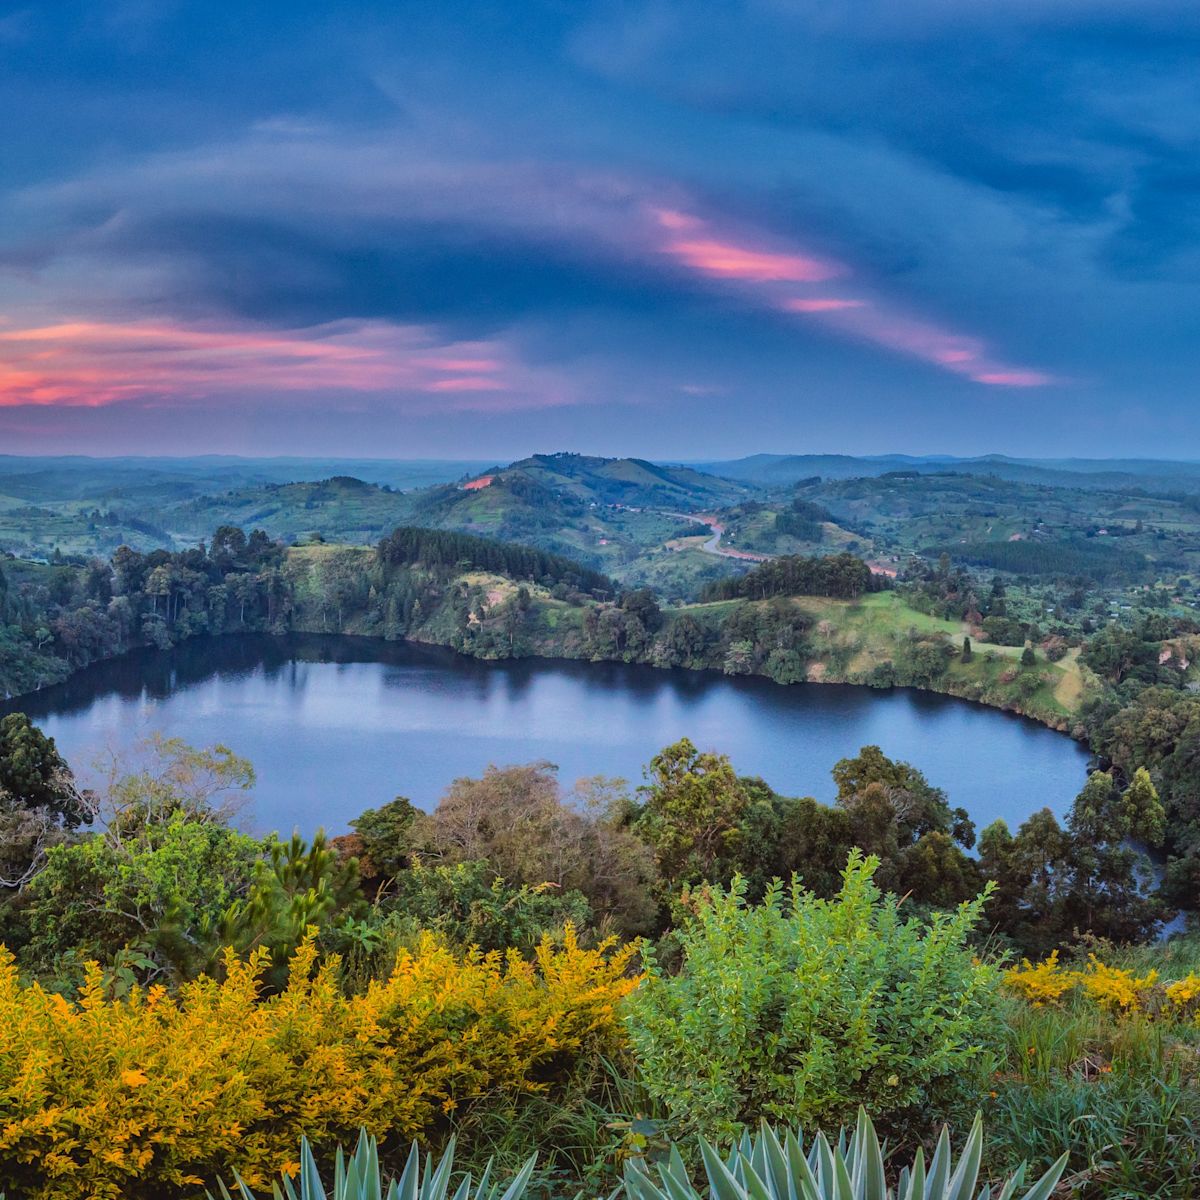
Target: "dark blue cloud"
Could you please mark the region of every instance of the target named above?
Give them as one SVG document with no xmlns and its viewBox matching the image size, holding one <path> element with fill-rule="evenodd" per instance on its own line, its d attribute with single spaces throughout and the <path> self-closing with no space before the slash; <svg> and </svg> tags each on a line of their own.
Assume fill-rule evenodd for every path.
<svg viewBox="0 0 1200 1200">
<path fill-rule="evenodd" d="M 1112 436 L 1128 451 L 1153 452 L 1167 431 L 1188 421 L 1187 391 L 1200 357 L 1200 78 L 1200 7 L 1183 0 L 914 0 L 902 6 L 879 0 L 632 0 L 625 4 L 308 2 L 203 5 L 185 0 L 34 3 L 1 19 L 0 330 L 75 321 L 204 323 L 205 328 L 302 330 L 349 322 L 390 322 L 435 344 L 487 338 L 533 368 L 551 365 L 565 393 L 553 421 L 595 444 L 616 434 L 598 411 L 622 402 L 621 432 L 661 446 L 685 436 L 699 453 L 758 448 L 757 436 L 849 449 L 1031 450 L 1019 420 L 1081 451 L 1102 453 Z M 841 319 L 781 312 L 790 282 L 755 276 L 762 254 L 823 259 L 838 267 L 827 285 L 800 293 L 868 306 Z M 547 426 L 544 405 L 528 415 L 419 417 L 429 451 L 454 451 L 469 420 L 474 452 Z M 0 420 L 68 439 L 85 418 L 9 405 Z M 1040 399 L 978 384 L 981 379 L 1047 379 Z M 288 436 L 325 439 L 310 403 Z M 673 212 L 699 232 L 672 234 L 658 212 Z M 968 346 L 979 366 L 956 367 L 954 346 Z M 272 413 L 288 399 L 258 396 L 246 401 Z M 1172 446 L 1200 454 L 1199 429 Z"/>
</svg>

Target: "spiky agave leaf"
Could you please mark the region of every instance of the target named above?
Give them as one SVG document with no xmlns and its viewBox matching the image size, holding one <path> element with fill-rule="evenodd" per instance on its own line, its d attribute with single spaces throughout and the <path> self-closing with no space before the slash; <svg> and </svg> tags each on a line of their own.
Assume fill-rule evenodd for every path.
<svg viewBox="0 0 1200 1200">
<path fill-rule="evenodd" d="M 957 1163 L 953 1157 L 948 1131 L 942 1130 L 928 1168 L 919 1147 L 912 1163 L 901 1171 L 895 1191 L 887 1186 L 883 1149 L 866 1111 L 860 1111 L 854 1131 L 843 1130 L 835 1147 L 820 1132 L 805 1153 L 800 1132 L 785 1131 L 782 1140 L 765 1121 L 754 1136 L 744 1134 L 725 1159 L 708 1141 L 700 1141 L 701 1156 L 708 1184 L 707 1196 L 693 1185 L 676 1147 L 665 1164 L 659 1164 L 657 1183 L 642 1163 L 627 1162 L 622 1183 L 626 1200 L 1015 1200 L 1025 1178 L 1024 1165 L 995 1194 L 989 1186 L 977 1191 L 983 1156 L 983 1129 L 981 1117 L 975 1119 Z M 1066 1165 L 1065 1153 L 1019 1200 L 1048 1200 Z"/>
<path fill-rule="evenodd" d="M 423 1164 L 419 1148 L 413 1143 L 400 1176 L 385 1186 L 379 1163 L 377 1141 L 363 1130 L 352 1154 L 347 1157 L 339 1147 L 335 1155 L 331 1196 L 327 1196 L 313 1152 L 307 1139 L 302 1139 L 298 1180 L 284 1176 L 271 1187 L 274 1200 L 450 1200 L 455 1142 L 452 1138 L 436 1164 L 430 1154 Z M 535 1155 L 530 1157 L 502 1193 L 492 1178 L 490 1161 L 476 1185 L 469 1174 L 464 1174 L 454 1191 L 452 1200 L 522 1200 L 537 1160 Z M 220 1181 L 216 1198 L 208 1192 L 209 1200 L 256 1200 L 247 1185 L 235 1174 L 234 1179 L 235 1195 Z"/>
</svg>

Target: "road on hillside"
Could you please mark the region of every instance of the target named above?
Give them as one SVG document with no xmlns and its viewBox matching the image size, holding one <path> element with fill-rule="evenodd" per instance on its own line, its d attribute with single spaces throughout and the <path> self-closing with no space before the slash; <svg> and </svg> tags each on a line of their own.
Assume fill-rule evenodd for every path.
<svg viewBox="0 0 1200 1200">
<path fill-rule="evenodd" d="M 720 545 L 726 528 L 711 515 L 703 515 L 671 513 L 667 515 L 707 527 L 710 531 L 710 536 L 699 548 L 707 553 L 722 557 L 747 561 L 764 562 L 775 556 L 746 551 Z"/>
</svg>

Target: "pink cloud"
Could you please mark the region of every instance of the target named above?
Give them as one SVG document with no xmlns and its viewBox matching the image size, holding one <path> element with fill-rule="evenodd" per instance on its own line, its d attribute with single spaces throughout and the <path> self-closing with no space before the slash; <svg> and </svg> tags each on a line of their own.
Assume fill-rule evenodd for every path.
<svg viewBox="0 0 1200 1200">
<path fill-rule="evenodd" d="M 1020 387 L 1034 387 L 1043 386 L 1053 382 L 1053 378 L 1045 373 L 1033 370 L 991 370 L 970 376 L 977 382 L 997 386 Z"/>
<path fill-rule="evenodd" d="M 841 272 L 836 266 L 802 255 L 777 253 L 713 239 L 674 240 L 666 243 L 665 251 L 703 274 L 755 283 L 770 282 L 821 282 L 835 277 Z"/>
<path fill-rule="evenodd" d="M 182 402 L 213 395 L 284 395 L 335 391 L 440 395 L 495 393 L 492 407 L 528 408 L 563 403 L 568 393 L 559 381 L 527 367 L 501 341 L 442 342 L 424 327 L 377 322 L 342 322 L 307 330 L 279 331 L 240 327 L 190 326 L 159 321 L 126 323 L 78 320 L 21 328 L 0 322 L 0 409 L 27 406 L 101 407 L 131 401 L 147 403 Z M 466 398 L 455 407 L 478 407 Z"/>
<path fill-rule="evenodd" d="M 841 310 L 832 311 L 827 315 L 842 332 L 928 363 L 981 384 L 996 386 L 1036 387 L 1055 382 L 1049 374 L 1028 368 L 1009 366 L 994 360 L 982 339 L 960 334 L 926 321 L 913 319 L 878 304 L 851 311 Z"/>
<path fill-rule="evenodd" d="M 997 360 L 982 340 L 906 314 L 898 305 L 881 298 L 794 295 L 796 284 L 816 284 L 852 274 L 848 265 L 790 247 L 768 246 L 764 237 L 714 228 L 714 223 L 676 208 L 651 207 L 649 211 L 657 227 L 668 235 L 656 248 L 701 276 L 739 287 L 742 295 L 759 301 L 763 308 L 823 320 L 836 332 L 924 362 L 986 386 L 1037 387 L 1055 382 L 1049 374 L 1029 367 L 1010 365 Z"/>
<path fill-rule="evenodd" d="M 439 379 L 431 382 L 423 389 L 432 392 L 493 391 L 502 391 L 507 390 L 507 386 L 500 380 L 479 376 Z"/>
<path fill-rule="evenodd" d="M 677 210 L 671 209 L 656 208 L 652 210 L 659 222 L 664 228 L 676 231 L 701 228 L 703 224 L 699 219 Z"/>
<path fill-rule="evenodd" d="M 800 313 L 819 313 L 837 311 L 865 306 L 866 301 L 855 299 L 848 299 L 820 297 L 808 299 L 796 298 L 786 300 L 783 305 L 785 311 Z"/>
</svg>

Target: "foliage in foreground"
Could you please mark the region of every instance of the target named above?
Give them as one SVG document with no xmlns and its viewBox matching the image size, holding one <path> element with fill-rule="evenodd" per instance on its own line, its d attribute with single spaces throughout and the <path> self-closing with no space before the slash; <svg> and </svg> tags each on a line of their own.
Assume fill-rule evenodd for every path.
<svg viewBox="0 0 1200 1200">
<path fill-rule="evenodd" d="M 895 1190 L 888 1186 L 883 1152 L 869 1116 L 860 1108 L 854 1132 L 840 1137 L 835 1147 L 820 1133 L 805 1152 L 801 1132 L 784 1131 L 782 1137 L 763 1121 L 756 1137 L 744 1134 L 726 1158 L 707 1140 L 700 1143 L 710 1200 L 994 1200 L 1013 1200 L 1024 1183 L 1024 1166 L 995 1190 L 987 1186 L 977 1191 L 983 1162 L 983 1124 L 977 1116 L 957 1163 L 953 1158 L 948 1131 L 944 1128 L 927 1168 L 921 1147 L 912 1164 L 901 1169 Z M 447 1200 L 452 1182 L 453 1142 L 436 1166 L 427 1158 L 423 1174 L 420 1154 L 414 1144 L 401 1176 L 384 1187 L 375 1140 L 362 1131 L 355 1153 L 346 1160 L 339 1149 L 335 1162 L 332 1200 Z M 626 1200 L 700 1200 L 704 1193 L 693 1184 L 682 1156 L 673 1146 L 668 1157 L 651 1171 L 643 1158 L 628 1159 L 622 1183 Z M 522 1200 L 535 1164 L 531 1157 L 503 1193 L 490 1180 L 490 1162 L 478 1184 L 465 1175 L 452 1194 L 458 1200 Z M 285 1175 L 273 1191 L 278 1200 L 326 1200 L 315 1159 L 306 1140 L 302 1145 L 297 1182 Z M 1065 1155 L 1022 1195 L 1020 1200 L 1049 1200 L 1067 1162 Z M 243 1184 L 238 1189 L 243 1200 L 255 1200 Z M 221 1200 L 231 1200 L 229 1191 L 221 1185 Z"/>
<path fill-rule="evenodd" d="M 1038 1006 L 1013 1000 L 1003 1022 L 1006 1043 L 1005 1064 L 991 1085 L 993 1094 L 987 1103 L 990 1149 L 996 1162 L 1046 1162 L 1067 1146 L 1070 1156 L 1068 1168 L 1074 1200 L 1196 1200 L 1200 1195 L 1200 1027 L 1188 1021 L 1172 1021 L 1101 1006 L 1080 992 L 1058 1003 Z"/>
<path fill-rule="evenodd" d="M 901 1169 L 895 1190 L 888 1186 L 882 1150 L 873 1125 L 862 1108 L 852 1135 L 842 1134 L 835 1148 L 819 1133 L 805 1154 L 801 1132 L 785 1132 L 782 1138 L 764 1121 L 755 1137 L 744 1134 L 726 1159 L 708 1142 L 701 1140 L 701 1152 L 707 1177 L 709 1200 L 994 1200 L 1011 1200 L 1025 1181 L 1024 1165 L 996 1191 L 987 1185 L 977 1192 L 983 1158 L 984 1141 L 981 1118 L 976 1117 L 961 1157 L 954 1163 L 948 1132 L 944 1127 L 927 1169 L 922 1148 L 918 1148 L 912 1165 Z M 674 1148 L 669 1159 L 657 1167 L 657 1183 L 641 1163 L 631 1162 L 625 1171 L 624 1188 L 627 1200 L 701 1200 L 703 1193 L 692 1184 L 682 1157 Z M 1067 1162 L 1065 1155 L 1022 1195 L 1021 1200 L 1049 1200 Z"/>
<path fill-rule="evenodd" d="M 444 1200 L 450 1195 L 455 1147 L 453 1137 L 435 1167 L 430 1157 L 426 1160 L 423 1173 L 420 1151 L 414 1142 L 401 1175 L 385 1186 L 379 1162 L 377 1143 L 364 1129 L 360 1133 L 354 1154 L 344 1157 L 340 1146 L 336 1152 L 331 1200 Z M 536 1160 L 531 1156 L 504 1190 L 492 1179 L 490 1162 L 476 1184 L 469 1173 L 462 1177 L 452 1193 L 453 1200 L 521 1200 L 528 1186 Z M 301 1144 L 297 1178 L 284 1174 L 272 1190 L 277 1200 L 327 1200 L 310 1142 L 304 1138 Z M 235 1191 L 242 1200 L 254 1200 L 249 1189 L 239 1177 Z M 219 1186 L 220 1200 L 234 1200 L 222 1181 Z"/>
<path fill-rule="evenodd" d="M 692 920 L 678 933 L 684 959 L 678 974 L 669 974 L 654 954 L 647 952 L 647 977 L 630 1004 L 629 1028 L 646 1090 L 667 1109 L 676 1132 L 697 1131 L 707 1136 L 728 1137 L 760 1118 L 796 1119 L 810 1128 L 832 1128 L 848 1121 L 863 1104 L 888 1128 L 903 1129 L 977 1097 L 994 1062 L 997 1035 L 998 977 L 994 967 L 974 959 L 966 941 L 980 915 L 984 897 L 924 921 L 902 918 L 899 900 L 882 895 L 871 879 L 878 862 L 853 853 L 839 894 L 827 901 L 795 888 L 787 899 L 775 885 L 760 906 L 748 905 L 739 879 L 728 892 L 715 889 L 701 897 Z"/>
<path fill-rule="evenodd" d="M 485 1095 L 490 1108 L 515 1107 L 523 1096 L 554 1092 L 585 1057 L 614 1050 L 624 1040 L 616 1006 L 638 981 L 627 971 L 633 950 L 582 949 L 569 928 L 560 947 L 544 941 L 531 964 L 516 954 L 455 953 L 426 935 L 413 952 L 401 951 L 390 975 L 356 996 L 343 994 L 336 958 L 317 965 L 315 947 L 306 941 L 292 960 L 287 988 L 275 996 L 261 997 L 267 952 L 226 959 L 224 981 L 203 977 L 172 996 L 160 987 L 133 991 L 127 1000 L 106 1000 L 101 971 L 92 967 L 78 1004 L 20 982 L 11 955 L 0 951 L 0 1179 L 29 1200 L 75 1200 L 78 1196 L 166 1198 L 236 1169 L 255 1187 L 287 1164 L 303 1134 L 319 1146 L 350 1137 L 362 1123 L 379 1135 L 436 1136 L 460 1108 Z"/>
</svg>

